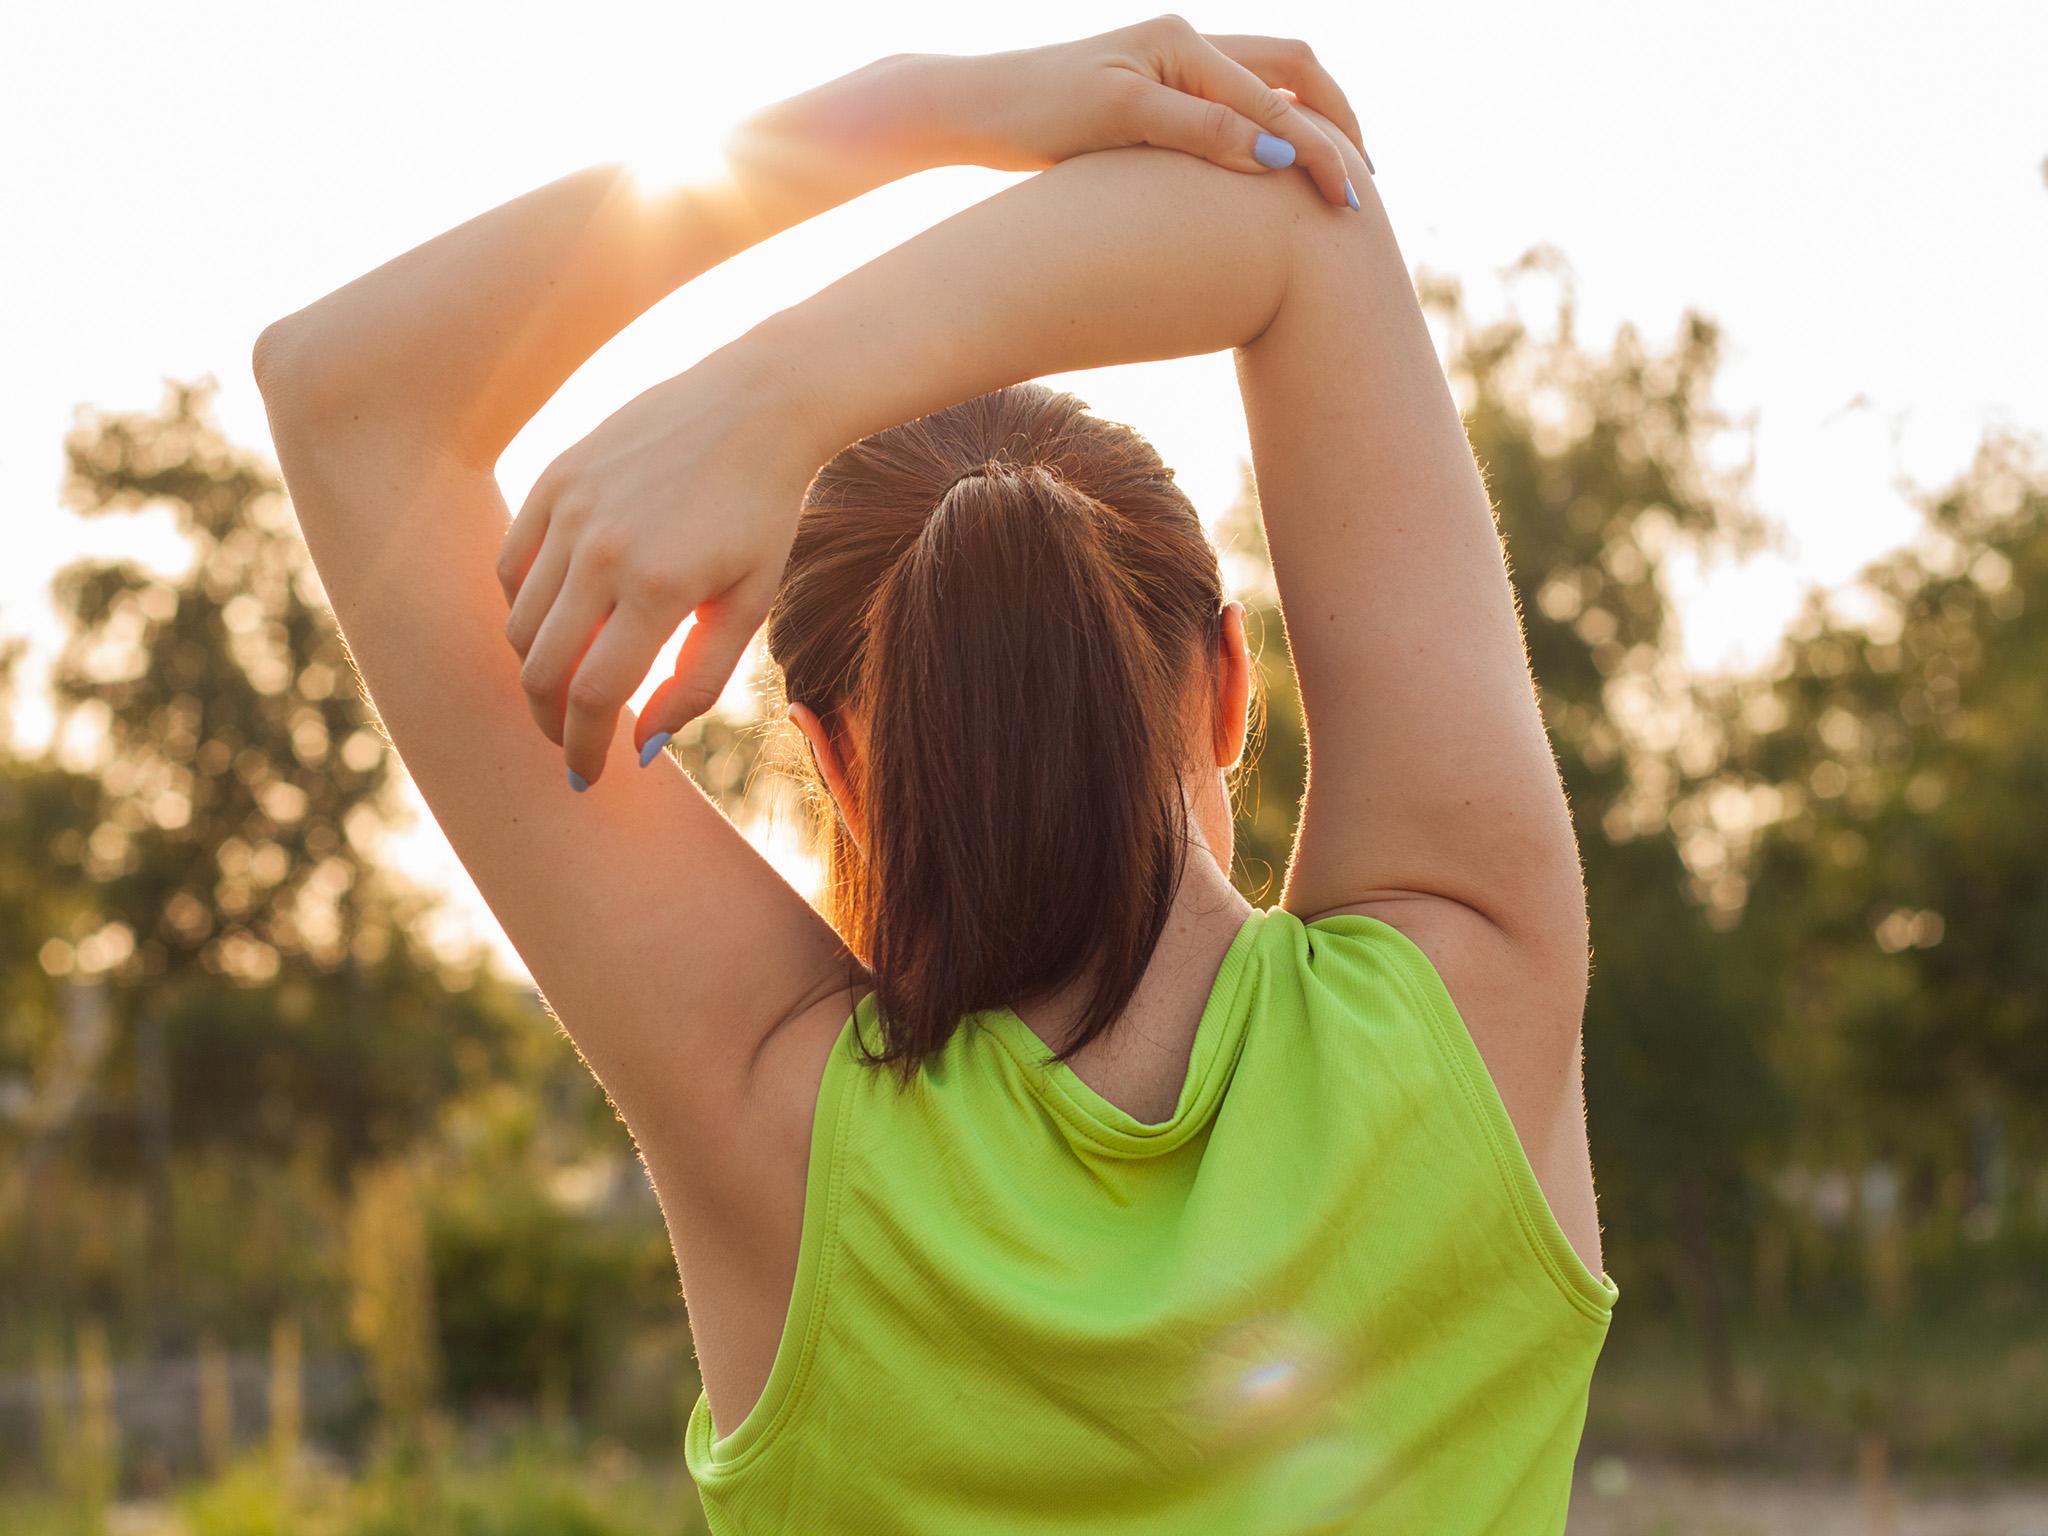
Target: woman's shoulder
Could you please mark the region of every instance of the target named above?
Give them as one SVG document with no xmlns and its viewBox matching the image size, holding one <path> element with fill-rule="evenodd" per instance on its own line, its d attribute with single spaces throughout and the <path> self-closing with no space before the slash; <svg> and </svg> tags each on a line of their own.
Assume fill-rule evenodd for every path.
<svg viewBox="0 0 2048 1536">
<path fill-rule="evenodd" d="M 1319 987 L 1404 997 L 1418 1042 L 1426 1042 L 1470 1125 L 1483 1132 L 1547 1261 L 1582 1303 L 1600 1311 L 1611 1301 L 1607 1286 L 1594 1278 L 1600 1263 L 1599 1228 L 1585 1124 L 1580 1030 L 1587 980 L 1585 966 L 1558 961 L 1552 945 L 1524 946 L 1476 910 L 1445 898 L 1407 894 L 1298 919 Z"/>
</svg>

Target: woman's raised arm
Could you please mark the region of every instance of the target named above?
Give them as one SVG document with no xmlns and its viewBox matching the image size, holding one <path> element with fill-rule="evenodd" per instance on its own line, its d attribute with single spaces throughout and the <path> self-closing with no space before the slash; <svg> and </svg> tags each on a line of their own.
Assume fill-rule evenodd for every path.
<svg viewBox="0 0 2048 1536">
<path fill-rule="evenodd" d="M 361 680 L 413 780 L 553 1008 L 664 1174 L 664 1192 L 722 1190 L 726 1206 L 740 1206 L 754 1153 L 729 1126 L 763 1033 L 847 980 L 838 938 L 671 761 L 601 799 L 579 799 L 563 781 L 559 757 L 533 725 L 517 658 L 505 643 L 506 601 L 494 571 L 510 516 L 493 471 L 502 449 L 569 374 L 620 328 L 683 281 L 781 227 L 910 170 L 942 151 L 949 76 L 918 61 L 890 59 L 763 111 L 727 141 L 730 178 L 656 192 L 609 166 L 576 173 L 469 220 L 273 325 L 257 345 L 255 366 L 293 508 Z M 774 489 L 794 502 L 808 474 L 791 466 Z"/>
</svg>

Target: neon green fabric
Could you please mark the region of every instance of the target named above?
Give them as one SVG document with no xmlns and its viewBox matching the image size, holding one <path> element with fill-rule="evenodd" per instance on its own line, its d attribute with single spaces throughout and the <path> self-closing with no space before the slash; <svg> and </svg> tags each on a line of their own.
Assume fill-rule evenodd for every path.
<svg viewBox="0 0 2048 1536">
<path fill-rule="evenodd" d="M 855 1030 L 877 1045 L 872 994 L 847 1022 L 820 1086 L 795 1293 L 761 1402 L 721 1440 L 701 1395 L 688 1421 L 685 1454 L 715 1536 L 779 1533 L 1066 1533 L 1119 1536 L 1332 1532 L 1551 1533 L 1562 1531 L 1591 1375 L 1618 1291 L 1579 1260 L 1548 1208 L 1482 1060 L 1428 957 L 1396 929 L 1363 915 L 1306 923 L 1279 908 L 1253 912 L 1229 948 L 1200 1021 L 1176 1114 L 1162 1125 L 1141 1124 L 1087 1087 L 1008 1009 L 973 1015 L 906 1090 L 855 1052 Z"/>
</svg>

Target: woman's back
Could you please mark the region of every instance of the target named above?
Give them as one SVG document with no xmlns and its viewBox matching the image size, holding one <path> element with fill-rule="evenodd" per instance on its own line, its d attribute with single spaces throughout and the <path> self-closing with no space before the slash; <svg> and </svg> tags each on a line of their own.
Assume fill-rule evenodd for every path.
<svg viewBox="0 0 2048 1536">
<path fill-rule="evenodd" d="M 974 1015 L 906 1087 L 860 1054 L 877 1043 L 872 997 L 843 1024 L 819 1085 L 796 1283 L 768 1385 L 744 1420 L 720 1437 L 704 1397 L 691 1415 L 686 1451 L 714 1530 L 1186 1532 L 1380 1530 L 1560 1529 L 1590 1373 L 1616 1292 L 1589 1273 L 1551 1215 L 1477 1049 L 1425 953 L 1390 925 L 1360 914 L 1304 922 L 1277 907 L 1251 912 L 1216 973 L 1176 1106 L 1163 1122 L 1143 1123 L 1090 1088 L 1008 1008 Z"/>
</svg>

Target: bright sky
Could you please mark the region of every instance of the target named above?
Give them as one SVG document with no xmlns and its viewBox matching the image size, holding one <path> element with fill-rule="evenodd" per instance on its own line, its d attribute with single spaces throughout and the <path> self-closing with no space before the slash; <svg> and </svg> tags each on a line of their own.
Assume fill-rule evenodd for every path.
<svg viewBox="0 0 2048 1536">
<path fill-rule="evenodd" d="M 2048 429 L 2047 6 L 2020 1 L 1904 5 L 1737 0 L 1711 7 L 1558 1 L 1373 7 L 1268 2 L 1256 7 L 1183 6 L 1198 28 L 1305 36 L 1345 87 L 1363 122 L 1384 198 L 1411 263 L 1463 275 L 1484 301 L 1486 277 L 1539 241 L 1560 247 L 1576 269 L 1584 336 L 1598 343 L 1625 319 L 1659 342 L 1689 305 L 1722 321 L 1731 347 L 1720 400 L 1757 421 L 1757 502 L 1787 530 L 1781 555 L 1680 582 L 1689 654 L 1702 666 L 1759 660 L 1807 583 L 1836 583 L 1915 528 L 1895 479 L 1937 481 L 1961 467 L 1987 424 Z M 0 577 L 0 635 L 29 634 L 44 657 L 55 628 L 42 592 L 52 571 L 81 554 L 163 550 L 130 519 L 83 524 L 58 508 L 62 437 L 75 404 L 154 408 L 165 377 L 215 376 L 223 425 L 237 441 L 267 442 L 247 355 L 264 324 L 467 217 L 580 166 L 620 158 L 683 162 L 744 111 L 893 51 L 984 52 L 1078 37 L 1153 11 L 1051 0 L 1034 5 L 719 6 L 589 0 L 577 7 L 216 0 L 199 7 L 108 1 L 10 7 L 0 54 L 0 501 L 8 517 Z M 501 466 L 513 506 L 549 460 L 634 394 L 897 242 L 1017 178 L 958 168 L 902 182 L 748 253 L 686 288 L 601 352 L 534 421 Z M 1101 411 L 1144 429 L 1207 510 L 1232 497 L 1247 444 L 1227 355 L 1062 378 Z M 429 822 L 406 862 L 476 907 Z M 48 720 L 31 696 L 17 734 L 33 746 Z"/>
</svg>

